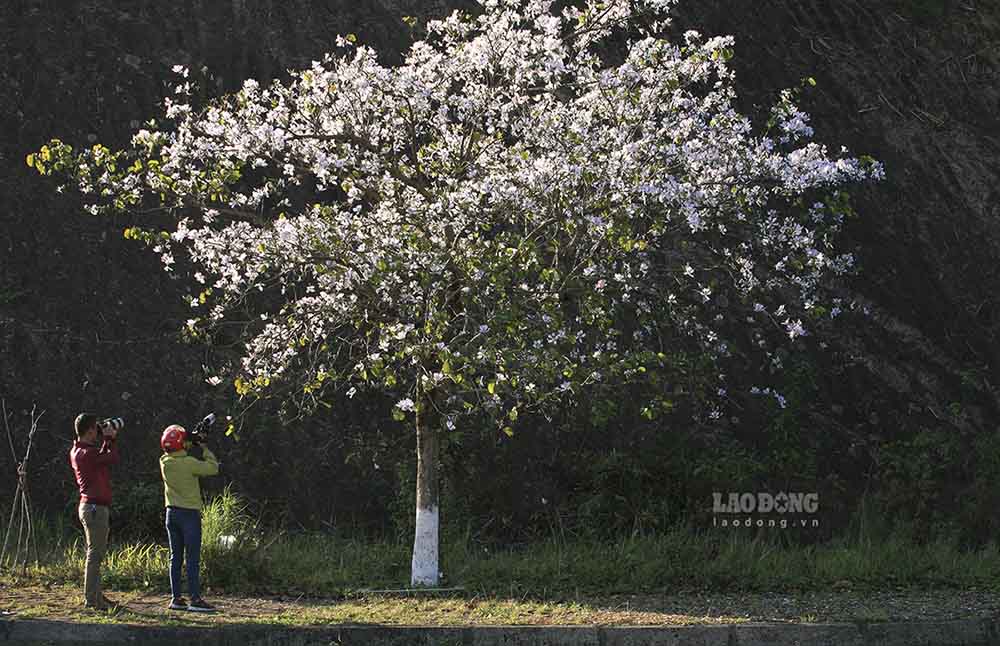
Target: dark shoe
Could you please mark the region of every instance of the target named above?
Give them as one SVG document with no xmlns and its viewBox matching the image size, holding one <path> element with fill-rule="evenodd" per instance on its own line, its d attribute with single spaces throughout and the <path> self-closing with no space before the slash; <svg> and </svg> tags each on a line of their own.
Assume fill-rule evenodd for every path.
<svg viewBox="0 0 1000 646">
<path fill-rule="evenodd" d="M 117 607 L 119 604 L 106 596 L 102 595 L 102 600 L 103 604 L 111 608 Z"/>
<path fill-rule="evenodd" d="M 182 597 L 172 599 L 170 605 L 169 603 L 168 609 L 173 610 L 188 610 L 188 604 L 187 600 Z"/>
<path fill-rule="evenodd" d="M 192 599 L 191 603 L 187 607 L 188 611 L 204 613 L 213 613 L 216 611 L 215 607 L 200 598 Z"/>
</svg>

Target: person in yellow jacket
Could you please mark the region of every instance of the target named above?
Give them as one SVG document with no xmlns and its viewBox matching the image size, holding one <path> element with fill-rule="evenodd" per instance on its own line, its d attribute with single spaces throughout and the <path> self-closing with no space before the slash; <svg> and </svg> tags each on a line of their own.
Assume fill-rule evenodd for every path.
<svg viewBox="0 0 1000 646">
<path fill-rule="evenodd" d="M 201 598 L 199 574 L 201 541 L 201 514 L 202 502 L 199 478 L 218 474 L 219 464 L 213 453 L 202 444 L 202 460 L 186 452 L 193 444 L 186 430 L 177 424 L 166 427 L 161 437 L 161 447 L 165 453 L 160 457 L 160 468 L 164 486 L 166 513 L 166 525 L 170 549 L 170 570 L 169 574 L 172 598 L 169 608 L 173 610 L 186 610 L 196 612 L 214 612 L 215 608 Z M 182 597 L 181 576 L 182 565 L 186 555 L 187 582 L 191 598 L 190 604 Z"/>
</svg>

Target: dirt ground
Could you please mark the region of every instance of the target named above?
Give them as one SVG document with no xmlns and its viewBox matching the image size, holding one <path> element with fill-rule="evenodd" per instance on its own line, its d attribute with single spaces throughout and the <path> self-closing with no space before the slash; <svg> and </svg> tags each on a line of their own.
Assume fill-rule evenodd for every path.
<svg viewBox="0 0 1000 646">
<path fill-rule="evenodd" d="M 754 621 L 808 623 L 870 621 L 944 620 L 993 617 L 1000 614 L 1000 593 L 975 590 L 927 590 L 841 591 L 786 593 L 686 593 L 654 595 L 622 595 L 545 600 L 474 596 L 459 592 L 436 596 L 425 593 L 371 594 L 341 599 L 321 599 L 205 593 L 220 612 L 212 615 L 167 610 L 169 596 L 158 592 L 106 590 L 106 594 L 119 605 L 111 612 L 97 612 L 82 608 L 80 588 L 32 583 L 0 582 L 0 618 L 51 619 L 101 623 L 210 625 L 240 623 L 296 625 L 365 624 L 398 625 L 673 625 L 731 623 Z"/>
</svg>

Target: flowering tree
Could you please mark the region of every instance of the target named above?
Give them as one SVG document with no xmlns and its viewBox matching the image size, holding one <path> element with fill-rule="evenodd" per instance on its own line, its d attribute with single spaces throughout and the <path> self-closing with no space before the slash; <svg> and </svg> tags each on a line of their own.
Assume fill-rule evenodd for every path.
<svg viewBox="0 0 1000 646">
<path fill-rule="evenodd" d="M 266 88 L 248 79 L 239 92 L 197 104 L 184 68 L 174 97 L 166 99 L 167 127 L 139 130 L 128 150 L 113 152 L 102 146 L 77 151 L 56 139 L 26 160 L 40 171 L 68 177 L 85 197 L 91 213 L 126 210 L 148 215 L 150 225 L 125 231 L 152 244 L 168 271 L 189 272 L 201 291 L 191 296 L 193 332 L 220 323 L 236 310 L 254 312 L 235 386 L 241 396 L 261 395 L 283 385 L 308 404 L 341 389 L 350 397 L 361 387 L 395 391 L 394 417 L 414 423 L 418 460 L 413 585 L 438 583 L 437 451 L 442 433 L 473 413 L 494 420 L 505 433 L 522 412 L 578 393 L 591 384 L 677 370 L 671 351 L 687 345 L 720 363 L 729 355 L 732 329 L 749 334 L 766 362 L 777 344 L 807 334 L 805 321 L 826 297 L 829 279 L 850 269 L 851 257 L 834 251 L 834 238 L 846 207 L 837 191 L 842 184 L 880 177 L 879 163 L 832 155 L 809 139 L 812 131 L 790 92 L 783 93 L 766 127 L 756 128 L 733 108 L 732 39 L 687 33 L 680 45 L 663 38 L 672 0 L 593 0 L 555 13 L 552 0 L 482 0 L 481 16 L 455 15 L 427 24 L 428 37 L 414 44 L 399 67 L 380 66 L 375 52 L 349 37 L 338 40 L 339 53 Z M 613 33 L 633 34 L 620 65 L 602 63 L 595 46 Z M 664 396 L 648 403 L 647 412 L 669 404 Z"/>
</svg>

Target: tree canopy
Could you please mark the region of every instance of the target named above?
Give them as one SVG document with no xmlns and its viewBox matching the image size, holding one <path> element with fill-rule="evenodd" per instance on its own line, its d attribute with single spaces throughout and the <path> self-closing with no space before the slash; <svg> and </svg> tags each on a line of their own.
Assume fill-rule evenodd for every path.
<svg viewBox="0 0 1000 646">
<path fill-rule="evenodd" d="M 41 169 L 69 172 L 95 213 L 117 208 L 152 213 L 148 229 L 125 232 L 151 242 L 170 272 L 181 264 L 203 288 L 192 296 L 192 329 L 222 321 L 234 310 L 252 310 L 237 389 L 242 395 L 287 382 L 313 400 L 330 384 L 343 384 L 348 394 L 370 385 L 399 391 L 396 415 L 411 411 L 430 391 L 447 424 L 469 411 L 502 409 L 513 420 L 519 409 L 602 380 L 633 376 L 649 364 L 669 369 L 672 353 L 691 344 L 715 357 L 727 357 L 734 328 L 751 334 L 767 359 L 777 340 L 806 335 L 810 309 L 837 315 L 837 305 L 824 302 L 824 279 L 850 269 L 852 256 L 836 252 L 835 235 L 847 207 L 836 191 L 842 184 L 881 176 L 878 162 L 832 155 L 811 140 L 809 121 L 786 90 L 763 130 L 735 110 L 731 69 L 732 39 L 687 32 L 681 45 L 663 37 L 670 2 L 645 2 L 641 15 L 626 2 L 593 2 L 555 14 L 552 2 L 537 1 L 485 1 L 478 17 L 457 13 L 427 25 L 428 37 L 412 45 L 401 66 L 387 67 L 352 35 L 339 40 L 340 51 L 266 88 L 249 79 L 236 94 L 196 102 L 188 70 L 179 66 L 176 94 L 166 99 L 166 119 L 136 133 L 129 150 L 113 152 L 99 145 L 79 153 L 56 140 L 28 160 Z M 595 46 L 619 29 L 631 35 L 622 63 L 603 62 Z"/>
</svg>

